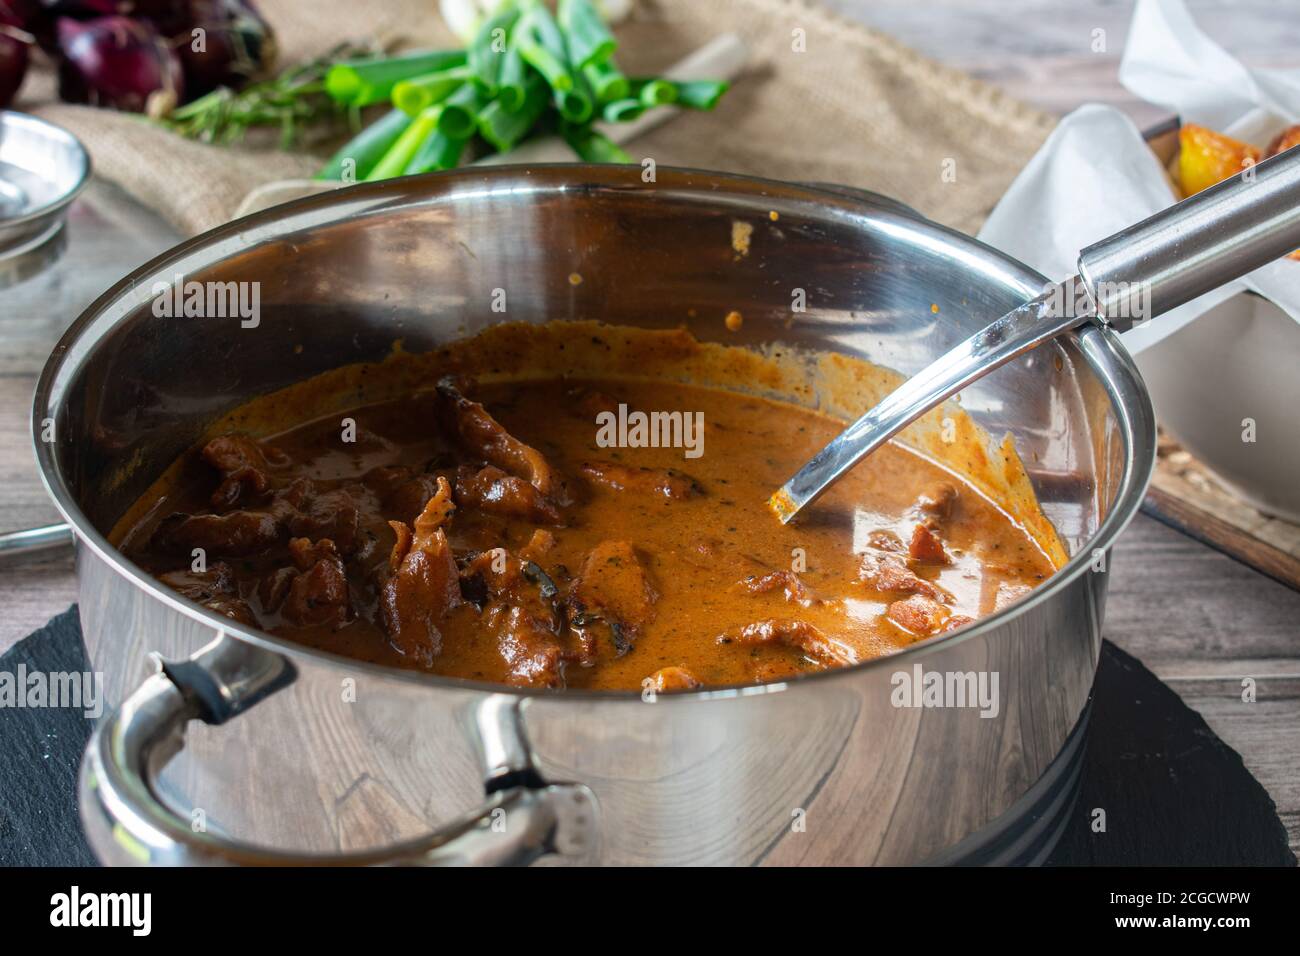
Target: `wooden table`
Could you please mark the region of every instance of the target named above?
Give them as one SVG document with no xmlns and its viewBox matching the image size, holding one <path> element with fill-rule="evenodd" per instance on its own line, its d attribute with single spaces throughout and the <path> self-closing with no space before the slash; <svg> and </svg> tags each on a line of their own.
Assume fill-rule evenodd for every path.
<svg viewBox="0 0 1300 956">
<path fill-rule="evenodd" d="M 1115 545 L 1105 635 L 1141 660 L 1178 692 L 1243 759 L 1276 801 L 1294 849 L 1300 847 L 1300 593 L 1146 516 L 1139 516 Z M 885 30 L 926 53 L 999 84 L 1018 97 L 1060 113 L 1088 100 L 1115 103 L 1143 124 L 1162 118 L 1159 110 L 1135 101 L 1113 80 L 1132 4 L 1089 0 L 1068 4 L 1026 0 L 831 0 L 844 13 Z M 95 183 L 73 209 L 68 253 L 54 270 L 0 294 L 0 530 L 27 527 L 57 520 L 36 475 L 28 438 L 30 397 L 40 368 L 61 331 L 102 289 L 177 239 L 170 228 L 105 184 Z M 1300 55 L 1300 21 L 1280 22 L 1279 5 L 1267 0 L 1195 0 L 1190 4 L 1200 23 L 1251 65 L 1294 65 Z M 0 568 L 0 652 L 76 599 L 70 558 L 64 554 L 41 562 Z M 1107 52 L 1091 52 L 1092 30 L 1106 29 Z M 1255 678 L 1257 703 L 1241 702 L 1243 679 Z"/>
<path fill-rule="evenodd" d="M 111 185 L 95 180 L 69 211 L 67 250 L 53 268 L 10 289 L 0 289 L 0 530 L 13 530 L 53 523 L 60 520 L 37 475 L 30 439 L 31 402 L 38 374 L 62 332 L 96 297 L 130 271 L 178 241 L 180 237 L 170 226 Z M 70 552 L 57 552 L 46 560 L 0 563 L 0 653 L 77 599 Z"/>
</svg>

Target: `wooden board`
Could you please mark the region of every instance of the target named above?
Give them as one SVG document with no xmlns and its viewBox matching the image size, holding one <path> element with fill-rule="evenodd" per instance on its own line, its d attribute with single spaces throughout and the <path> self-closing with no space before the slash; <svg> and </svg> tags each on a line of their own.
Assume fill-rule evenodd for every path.
<svg viewBox="0 0 1300 956">
<path fill-rule="evenodd" d="M 1162 434 L 1158 451 L 1157 467 L 1143 507 L 1145 512 L 1226 553 L 1293 588 L 1300 589 L 1300 526 L 1263 514 L 1219 482 L 1211 472 L 1169 436 Z"/>
</svg>

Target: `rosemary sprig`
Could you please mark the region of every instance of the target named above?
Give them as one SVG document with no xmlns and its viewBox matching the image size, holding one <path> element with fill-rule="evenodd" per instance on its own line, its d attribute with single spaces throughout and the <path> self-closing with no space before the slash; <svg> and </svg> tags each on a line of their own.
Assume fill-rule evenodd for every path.
<svg viewBox="0 0 1300 956">
<path fill-rule="evenodd" d="M 339 62 L 375 54 L 374 48 L 344 43 L 315 59 L 290 68 L 270 78 L 249 84 L 237 92 L 224 86 L 173 110 L 161 119 L 162 123 L 181 135 L 209 143 L 229 144 L 240 140 L 253 127 L 278 127 L 281 131 L 281 147 L 287 149 L 295 144 L 303 127 L 325 119 L 348 118 L 355 129 L 359 124 L 357 111 L 334 101 L 326 92 L 324 78 L 329 68 Z"/>
</svg>

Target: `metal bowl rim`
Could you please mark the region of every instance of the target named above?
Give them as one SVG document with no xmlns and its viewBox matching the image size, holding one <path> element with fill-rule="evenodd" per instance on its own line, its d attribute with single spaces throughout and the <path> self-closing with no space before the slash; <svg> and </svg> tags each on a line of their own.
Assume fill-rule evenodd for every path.
<svg viewBox="0 0 1300 956">
<path fill-rule="evenodd" d="M 18 217 L 0 220 L 0 227 L 6 228 L 27 224 L 58 213 L 70 205 L 88 185 L 93 171 L 93 164 L 89 154 L 79 139 L 74 134 L 62 127 L 33 115 L 11 110 L 0 110 L 0 124 L 14 124 L 34 127 L 42 134 L 70 145 L 82 161 L 81 175 L 70 189 L 46 204 Z"/>
<path fill-rule="evenodd" d="M 250 229 L 291 218 L 294 213 L 337 205 L 355 198 L 392 192 L 437 199 L 429 185 L 476 176 L 505 179 L 543 168 L 580 173 L 586 183 L 626 167 L 570 163 L 465 168 L 373 183 L 363 183 L 261 210 L 184 241 L 143 264 L 92 302 L 62 335 L 42 371 L 33 400 L 32 439 L 42 481 L 59 512 L 75 531 L 78 547 L 86 547 L 131 584 L 180 613 L 208 627 L 272 651 L 368 675 L 427 687 L 529 698 L 643 702 L 640 692 L 581 689 L 534 689 L 444 676 L 367 662 L 315 649 L 242 625 L 175 593 L 121 554 L 87 521 L 56 465 L 50 445 L 37 439 L 56 381 L 72 345 L 103 310 L 183 256 Z M 1155 416 L 1145 384 L 1117 334 L 1100 325 L 1069 332 L 1070 337 L 1091 347 L 1082 351 L 1103 386 L 1115 412 L 1124 451 L 1123 470 L 1110 512 L 1084 547 L 1045 582 L 1007 608 L 952 633 L 936 635 L 890 654 L 849 666 L 808 673 L 789 680 L 755 685 L 731 685 L 660 695 L 657 703 L 725 699 L 774 693 L 851 677 L 868 670 L 898 669 L 928 655 L 988 633 L 1052 597 L 1090 570 L 1093 552 L 1109 547 L 1137 513 L 1155 464 Z M 978 250 L 1019 278 L 1027 298 L 1039 293 L 1049 280 L 1024 264 L 957 230 L 899 213 L 897 201 L 884 197 L 881 204 L 864 190 L 860 199 L 817 186 L 693 168 L 660 166 L 659 172 L 706 177 L 715 185 L 729 183 L 776 190 L 788 196 L 792 189 L 823 199 L 823 205 L 840 204 L 902 226 L 920 229 Z M 363 211 L 368 215 L 394 207 L 377 202 Z"/>
</svg>

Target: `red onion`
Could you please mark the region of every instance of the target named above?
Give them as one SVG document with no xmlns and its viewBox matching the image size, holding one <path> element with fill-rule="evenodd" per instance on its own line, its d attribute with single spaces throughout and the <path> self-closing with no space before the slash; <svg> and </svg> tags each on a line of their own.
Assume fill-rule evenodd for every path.
<svg viewBox="0 0 1300 956">
<path fill-rule="evenodd" d="M 7 108 L 11 103 L 25 76 L 29 58 L 28 49 L 30 38 L 19 15 L 6 3 L 0 3 L 0 108 Z"/>
<path fill-rule="evenodd" d="M 181 59 L 189 96 L 199 96 L 219 86 L 238 88 L 259 73 L 270 68 L 276 57 L 275 37 L 269 25 L 251 4 L 243 0 L 189 0 L 187 7 L 189 23 L 175 32 L 168 32 Z"/>
<path fill-rule="evenodd" d="M 158 20 L 167 17 L 184 15 L 188 0 L 10 0 L 26 6 L 43 7 L 51 17 L 68 17 L 79 20 L 116 15 Z"/>
<path fill-rule="evenodd" d="M 45 5 L 56 16 L 64 16 L 76 19 L 89 19 L 98 17 L 128 13 L 129 4 L 120 0 L 44 0 Z"/>
<path fill-rule="evenodd" d="M 30 32 L 37 21 L 43 17 L 44 11 L 40 0 L 0 0 L 0 23 L 26 30 Z"/>
<path fill-rule="evenodd" d="M 123 9 L 119 12 L 128 13 L 133 17 L 150 19 L 157 21 L 173 15 L 185 7 L 185 0 L 119 0 Z"/>
<path fill-rule="evenodd" d="M 127 12 L 121 8 L 126 0 L 8 0 L 12 3 L 23 8 L 26 28 L 35 35 L 41 48 L 52 57 L 58 59 L 59 51 L 56 24 L 61 17 L 83 20 Z"/>
<path fill-rule="evenodd" d="M 151 24 L 119 16 L 108 16 L 81 22 L 66 18 L 58 20 L 58 43 L 63 56 L 59 68 L 59 90 L 61 98 L 70 101 L 158 115 L 167 111 L 182 100 L 183 76 L 178 58 Z"/>
</svg>

